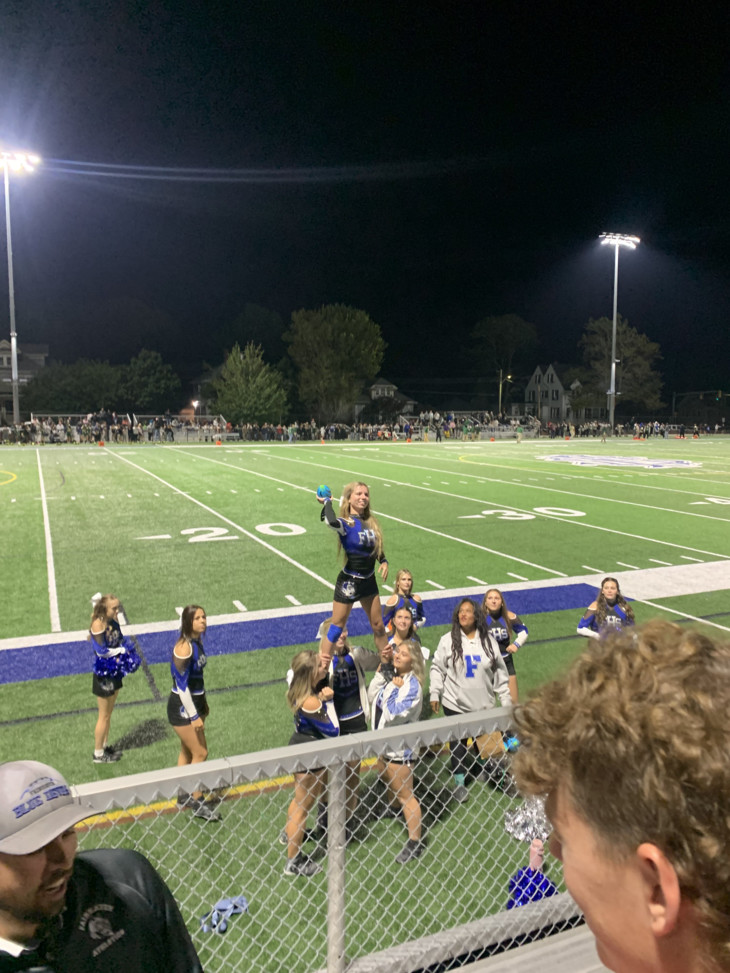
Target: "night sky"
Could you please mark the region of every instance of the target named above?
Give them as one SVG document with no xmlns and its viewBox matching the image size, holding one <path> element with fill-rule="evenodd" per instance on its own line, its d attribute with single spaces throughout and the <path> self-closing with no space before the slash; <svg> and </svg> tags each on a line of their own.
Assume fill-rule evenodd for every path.
<svg viewBox="0 0 730 973">
<path fill-rule="evenodd" d="M 621 254 L 619 312 L 662 346 L 666 400 L 676 391 L 730 386 L 730 259 L 727 16 L 708 3 L 649 15 L 639 5 L 505 2 L 280 2 L 10 2 L 0 11 L 0 143 L 40 153 L 44 166 L 11 188 L 18 339 L 49 342 L 54 358 L 99 357 L 122 362 L 144 346 L 153 346 L 188 373 L 221 358 L 225 329 L 249 301 L 277 311 L 287 323 L 293 310 L 338 302 L 364 308 L 381 327 L 389 345 L 382 372 L 410 392 L 435 377 L 466 378 L 475 374 L 470 330 L 486 314 L 518 313 L 539 328 L 542 361 L 577 362 L 576 342 L 588 318 L 612 314 L 613 252 L 596 241 L 602 230 L 640 235 L 640 249 Z M 7 331 L 7 276 L 0 272 L 0 331 Z"/>
</svg>

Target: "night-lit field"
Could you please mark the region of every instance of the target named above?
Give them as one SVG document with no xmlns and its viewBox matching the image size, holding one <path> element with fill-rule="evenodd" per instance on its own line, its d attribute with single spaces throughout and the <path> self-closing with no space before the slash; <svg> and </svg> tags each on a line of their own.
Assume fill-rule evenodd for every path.
<svg viewBox="0 0 730 973">
<path fill-rule="evenodd" d="M 658 615 L 721 632 L 730 630 L 730 442 L 722 437 L 697 440 L 458 443 L 345 444 L 4 448 L 0 454 L 0 512 L 2 531 L 0 646 L 0 758 L 27 754 L 54 762 L 76 781 L 171 765 L 177 749 L 171 730 L 147 746 L 129 749 L 120 765 L 97 767 L 89 759 L 95 701 L 90 692 L 91 651 L 84 639 L 94 592 L 111 590 L 122 598 L 131 632 L 137 633 L 163 698 L 168 690 L 167 660 L 180 608 L 191 601 L 204 605 L 210 617 L 208 685 L 212 693 L 208 743 L 216 754 L 243 752 L 284 743 L 291 719 L 284 705 L 281 678 L 295 645 L 311 641 L 329 602 L 337 567 L 335 538 L 320 522 L 314 489 L 325 481 L 337 492 L 348 480 L 365 479 L 383 527 L 393 580 L 397 567 L 409 567 L 426 602 L 425 644 L 434 649 L 459 594 L 482 592 L 487 584 L 506 588 L 509 606 L 527 618 L 531 638 L 516 660 L 522 694 L 565 663 L 585 644 L 575 634 L 576 622 L 602 574 L 617 574 L 640 620 Z M 165 718 L 141 672 L 127 680 L 112 722 L 115 738 L 129 736 L 145 720 Z M 367 644 L 365 620 L 354 615 L 351 630 Z"/>
</svg>

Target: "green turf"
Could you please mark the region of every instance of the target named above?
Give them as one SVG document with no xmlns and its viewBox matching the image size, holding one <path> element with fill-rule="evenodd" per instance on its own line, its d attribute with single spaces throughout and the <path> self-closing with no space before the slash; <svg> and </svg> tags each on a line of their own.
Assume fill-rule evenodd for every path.
<svg viewBox="0 0 730 973">
<path fill-rule="evenodd" d="M 234 599 L 250 610 L 288 609 L 290 596 L 305 605 L 328 602 L 337 568 L 333 538 L 321 524 L 313 488 L 327 481 L 335 491 L 352 478 L 368 481 L 392 568 L 409 567 L 419 592 L 474 587 L 473 577 L 498 585 L 607 573 L 626 578 L 632 570 L 719 562 L 712 570 L 720 590 L 663 597 L 634 605 L 638 620 L 659 616 L 698 626 L 715 635 L 729 632 L 730 546 L 730 442 L 720 438 L 698 441 L 453 444 L 343 444 L 245 447 L 3 448 L 0 478 L 0 525 L 2 538 L 0 639 L 47 633 L 51 626 L 38 459 L 43 468 L 62 630 L 83 631 L 88 626 L 91 594 L 101 589 L 118 593 L 133 623 L 174 620 L 178 605 L 203 603 L 209 615 L 235 614 Z M 113 843 L 140 847 L 177 890 L 189 886 L 186 863 L 168 850 L 195 844 L 195 895 L 181 895 L 185 919 L 196 930 L 199 915 L 223 893 L 246 893 L 252 912 L 235 920 L 227 936 L 195 936 L 206 967 L 307 970 L 325 965 L 326 875 L 292 883 L 281 876 L 282 850 L 275 840 L 292 793 L 287 788 L 223 803 L 225 827 L 202 829 L 184 812 L 84 835 L 83 847 Z M 459 811 L 442 799 L 451 784 L 444 759 L 418 768 L 430 844 L 416 871 L 392 864 L 404 838 L 398 821 L 368 822 L 360 843 L 348 848 L 348 956 L 353 957 L 432 932 L 434 910 L 441 928 L 470 920 L 461 900 L 466 869 L 493 874 L 493 885 L 480 891 L 479 916 L 505 907 L 507 877 L 515 871 L 514 846 L 504 840 L 503 815 L 509 801 L 496 793 Z M 177 759 L 178 741 L 141 674 L 127 680 L 112 720 L 112 740 L 128 742 L 119 764 L 93 765 L 91 753 L 95 706 L 88 674 L 0 686 L 0 759 L 32 757 L 51 763 L 75 783 L 170 767 Z M 211 756 L 233 755 L 285 744 L 291 731 L 283 674 L 298 645 L 211 658 L 205 675 L 212 711 L 205 728 Z M 515 657 L 521 696 L 561 671 L 587 642 L 574 634 L 580 611 L 558 610 L 527 617 L 531 638 Z M 703 464 L 693 469 L 592 468 L 544 462 L 548 453 L 690 458 Z M 421 634 L 432 651 L 447 626 L 428 625 Z M 154 665 L 154 677 L 166 697 L 169 677 L 167 665 Z M 375 775 L 367 773 L 362 784 L 365 805 Z M 385 914 L 381 891 L 386 887 L 393 907 Z M 312 639 L 310 619 L 302 629 L 302 643 Z M 394 905 L 419 901 L 429 904 L 401 910 Z"/>
</svg>

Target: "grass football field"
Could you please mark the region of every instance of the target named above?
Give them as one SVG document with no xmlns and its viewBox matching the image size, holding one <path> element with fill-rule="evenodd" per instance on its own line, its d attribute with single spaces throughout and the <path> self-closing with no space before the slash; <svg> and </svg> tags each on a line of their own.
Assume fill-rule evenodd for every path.
<svg viewBox="0 0 730 973">
<path fill-rule="evenodd" d="M 408 567 L 427 606 L 423 642 L 432 649 L 447 628 L 454 602 L 463 593 L 482 593 L 488 584 L 504 588 L 509 606 L 527 621 L 531 638 L 515 659 L 522 694 L 564 666 L 585 643 L 574 630 L 602 575 L 617 575 L 640 620 L 658 616 L 702 626 L 716 634 L 730 631 L 730 439 L 710 436 L 699 440 L 469 442 L 373 444 L 359 443 L 97 447 L 75 446 L 4 448 L 0 454 L 0 591 L 0 758 L 28 755 L 54 763 L 75 781 L 174 764 L 176 745 L 170 729 L 144 747 L 131 748 L 120 765 L 92 766 L 89 747 L 95 702 L 90 692 L 91 651 L 85 640 L 93 593 L 111 591 L 122 599 L 130 632 L 137 632 L 163 699 L 169 690 L 167 664 L 181 606 L 201 603 L 209 615 L 207 682 L 212 712 L 208 733 L 211 755 L 246 752 L 285 743 L 291 726 L 280 680 L 297 645 L 310 643 L 328 607 L 338 566 L 335 536 L 320 523 L 315 486 L 327 482 L 336 494 L 346 482 L 360 478 L 370 485 L 373 508 L 383 528 L 392 581 L 398 567 Z M 113 736 L 129 737 L 139 725 L 165 716 L 141 672 L 127 679 L 113 718 Z M 351 627 L 359 642 L 372 645 L 362 613 L 354 612 Z"/>
<path fill-rule="evenodd" d="M 726 637 L 730 631 L 730 438 L 696 440 L 471 442 L 306 444 L 4 448 L 0 452 L 0 760 L 34 758 L 56 766 L 75 784 L 175 766 L 179 742 L 165 720 L 170 655 L 182 606 L 199 602 L 208 613 L 206 686 L 212 710 L 205 729 L 212 758 L 285 745 L 292 729 L 283 676 L 297 647 L 312 644 L 318 624 L 329 613 L 337 563 L 335 536 L 320 523 L 315 487 L 327 482 L 336 494 L 351 479 L 366 480 L 384 533 L 392 584 L 398 567 L 408 567 L 425 604 L 424 645 L 434 650 L 458 598 L 497 585 L 528 626 L 531 637 L 515 658 L 521 696 L 560 670 L 586 645 L 575 629 L 602 576 L 616 574 L 640 621 L 659 616 Z M 324 875 L 301 884 L 279 880 L 283 851 L 276 841 L 291 791 L 281 787 L 252 800 L 226 801 L 222 826 L 203 829 L 185 812 L 86 833 L 82 846 L 122 844 L 145 851 L 178 894 L 189 929 L 238 874 L 237 860 L 258 863 L 244 874 L 250 914 L 224 938 L 194 935 L 207 969 L 308 970 L 323 965 L 327 889 Z M 436 760 L 419 774 L 422 804 L 427 810 L 429 849 L 414 872 L 383 864 L 395 898 L 438 887 L 442 925 L 457 925 L 464 917 L 443 914 L 444 903 L 460 902 L 463 876 L 451 864 L 481 834 L 494 882 L 477 892 L 484 913 L 504 909 L 506 883 L 520 849 L 505 843 L 502 817 L 511 801 L 498 793 L 470 803 L 466 815 L 447 800 L 452 785 L 446 760 Z M 91 760 L 96 706 L 91 691 L 92 652 L 86 637 L 94 592 L 113 592 L 121 598 L 127 618 L 122 630 L 136 637 L 150 663 L 150 680 L 140 671 L 126 679 L 112 718 L 112 740 L 126 749 L 120 763 L 96 766 Z M 389 863 L 403 839 L 393 821 L 375 823 L 369 839 L 347 851 L 348 883 L 364 916 L 380 914 L 379 883 L 372 884 L 373 842 Z M 347 950 L 351 958 L 383 947 L 381 923 L 353 923 Z M 432 932 L 432 910 L 410 910 L 407 928 L 393 927 L 394 943 Z M 194 896 L 187 894 L 187 865 L 166 851 L 195 844 L 200 866 Z M 350 626 L 352 642 L 373 645 L 362 611 L 354 610 Z M 293 930 L 292 915 L 315 917 L 316 936 Z M 362 790 L 365 801 L 375 774 L 365 769 Z"/>
</svg>

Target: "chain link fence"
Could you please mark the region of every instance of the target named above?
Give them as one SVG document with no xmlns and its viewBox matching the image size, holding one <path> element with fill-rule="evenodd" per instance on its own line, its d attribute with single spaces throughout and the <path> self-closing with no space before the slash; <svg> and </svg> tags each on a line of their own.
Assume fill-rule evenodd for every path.
<svg viewBox="0 0 730 973">
<path fill-rule="evenodd" d="M 548 857 L 542 869 L 557 893 L 517 908 L 508 908 L 508 900 L 520 894 L 509 881 L 528 866 L 529 843 L 507 832 L 504 819 L 525 806 L 512 790 L 502 762 L 482 764 L 475 740 L 494 750 L 509 722 L 509 711 L 496 709 L 466 716 L 438 719 L 367 733 L 78 786 L 75 791 L 100 813 L 81 826 L 79 848 L 132 847 L 148 857 L 174 892 L 207 972 L 261 971 L 391 973 L 447 968 L 458 957 L 478 958 L 578 920 L 577 908 L 563 889 L 559 863 Z M 408 835 L 398 791 L 407 774 L 420 814 L 422 844 L 418 855 L 400 863 Z M 300 837 L 302 782 L 327 781 L 322 794 L 311 793 L 303 803 L 312 805 L 299 861 L 309 862 L 312 874 L 285 874 L 285 866 Z M 449 743 L 467 742 L 467 799 L 458 802 L 450 765 Z M 406 747 L 414 752 L 413 765 L 392 765 L 387 756 Z M 212 814 L 195 817 L 196 800 L 185 805 L 187 795 L 201 796 Z M 414 804 L 406 799 L 406 813 L 414 832 Z M 239 897 L 246 899 L 243 913 L 228 907 Z"/>
</svg>

